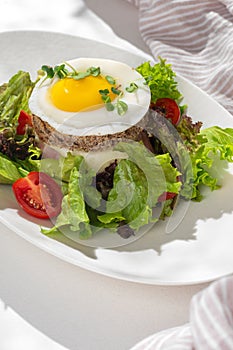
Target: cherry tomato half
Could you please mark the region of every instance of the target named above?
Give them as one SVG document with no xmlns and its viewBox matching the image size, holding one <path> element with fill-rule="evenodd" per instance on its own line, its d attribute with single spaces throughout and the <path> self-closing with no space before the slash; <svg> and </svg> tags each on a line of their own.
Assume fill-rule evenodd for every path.
<svg viewBox="0 0 233 350">
<path fill-rule="evenodd" d="M 18 125 L 16 131 L 17 135 L 24 135 L 26 130 L 26 125 L 32 126 L 32 119 L 30 115 L 23 110 L 21 110 L 20 113 L 18 120 Z"/>
<path fill-rule="evenodd" d="M 18 179 L 13 185 L 13 191 L 16 198 L 19 204 L 23 209 L 24 211 L 33 216 L 42 219 L 46 219 L 54 217 L 58 215 L 61 210 L 62 194 L 61 190 L 59 186 L 50 176 L 45 173 L 41 172 L 30 172 L 26 177 Z"/>
<path fill-rule="evenodd" d="M 173 125 L 177 125 L 179 123 L 180 117 L 180 110 L 178 104 L 173 99 L 167 98 L 159 98 L 154 104 L 153 102 L 151 107 L 152 109 L 161 111 L 165 116 L 165 117 L 171 121 Z"/>
</svg>

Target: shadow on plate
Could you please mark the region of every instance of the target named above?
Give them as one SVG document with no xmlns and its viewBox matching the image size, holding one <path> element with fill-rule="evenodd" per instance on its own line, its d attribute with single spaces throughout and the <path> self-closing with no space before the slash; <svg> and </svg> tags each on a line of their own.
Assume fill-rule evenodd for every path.
<svg viewBox="0 0 233 350">
<path fill-rule="evenodd" d="M 128 243 L 128 241 L 122 238 L 122 245 L 114 248 L 104 248 L 107 249 L 112 249 L 119 252 L 132 252 L 141 251 L 149 249 L 154 249 L 158 254 L 162 254 L 164 245 L 176 240 L 190 242 L 197 239 L 197 223 L 200 221 L 204 222 L 210 219 L 218 220 L 225 214 L 229 214 L 233 213 L 233 204 L 231 191 L 229 191 L 233 182 L 233 175 L 226 171 L 223 180 L 224 185 L 218 190 L 205 193 L 204 198 L 201 202 L 189 202 L 187 207 L 187 202 L 181 200 L 177 207 L 173 216 L 164 220 L 154 224 L 150 230 L 142 235 L 134 241 Z M 88 246 L 88 241 L 83 241 L 81 240 L 75 241 L 61 234 L 50 235 L 50 239 L 54 239 L 63 244 L 77 250 L 86 256 L 92 259 L 97 259 L 96 251 L 99 249 L 98 246 L 94 247 Z M 11 192 L 10 186 L 0 186 L 0 210 L 5 210 L 7 200 L 7 208 L 18 209 L 17 204 Z M 30 218 L 30 221 L 42 225 L 42 219 L 39 223 L 37 219 Z M 20 216 L 27 221 L 28 217 L 20 212 Z M 44 221 L 42 226 L 51 226 L 50 222 L 46 225 Z M 115 233 L 110 233 L 111 235 Z"/>
<path fill-rule="evenodd" d="M 233 180 L 233 175 L 229 174 L 225 174 L 224 182 L 224 186 L 218 190 L 206 193 L 204 199 L 200 202 L 190 202 L 187 210 L 187 204 L 183 201 L 180 202 L 176 209 L 174 216 L 163 221 L 157 223 L 147 232 L 138 239 L 133 242 L 128 244 L 124 240 L 124 245 L 114 248 L 106 248 L 112 250 L 113 249 L 120 252 L 130 252 L 141 251 L 149 249 L 154 249 L 158 254 L 162 254 L 163 246 L 173 241 L 178 240 L 189 242 L 193 241 L 197 239 L 197 225 L 198 221 L 206 222 L 209 219 L 219 220 L 224 214 L 229 214 L 233 213 L 233 204 L 231 191 L 229 191 L 229 187 Z M 89 247 L 85 244 L 78 243 L 62 235 L 56 237 L 56 240 L 74 249 L 77 249 L 88 257 L 96 259 L 96 251 L 98 248 Z M 186 211 L 184 216 L 183 214 L 182 211 Z M 177 223 L 176 217 L 179 218 Z"/>
</svg>

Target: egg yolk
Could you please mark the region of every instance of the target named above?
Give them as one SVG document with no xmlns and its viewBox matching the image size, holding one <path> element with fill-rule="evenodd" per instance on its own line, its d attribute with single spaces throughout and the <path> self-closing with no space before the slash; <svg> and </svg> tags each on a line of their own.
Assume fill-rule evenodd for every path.
<svg viewBox="0 0 233 350">
<path fill-rule="evenodd" d="M 90 110 L 97 109 L 102 107 L 104 103 L 101 96 L 99 90 L 109 89 L 109 96 L 112 102 L 116 96 L 111 90 L 112 85 L 103 77 L 100 75 L 96 77 L 90 75 L 82 79 L 76 80 L 72 78 L 67 78 L 61 79 L 52 85 L 49 91 L 50 98 L 52 102 L 58 109 L 69 112 L 77 112 Z"/>
</svg>

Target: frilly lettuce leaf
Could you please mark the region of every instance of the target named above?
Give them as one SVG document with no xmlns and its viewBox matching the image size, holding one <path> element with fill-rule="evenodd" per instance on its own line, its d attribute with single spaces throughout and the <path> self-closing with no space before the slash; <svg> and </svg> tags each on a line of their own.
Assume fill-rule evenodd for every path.
<svg viewBox="0 0 233 350">
<path fill-rule="evenodd" d="M 177 178 L 181 173 L 171 164 L 172 160 L 170 155 L 168 153 L 156 156 L 147 150 L 147 149 L 143 144 L 136 142 L 129 143 L 125 142 L 121 142 L 116 145 L 115 149 L 123 152 L 127 153 L 129 161 L 130 160 L 141 169 L 146 179 L 147 184 L 148 188 L 148 202 L 151 207 L 157 204 L 158 199 L 160 195 L 164 192 L 171 192 L 178 193 L 181 185 Z"/>
<path fill-rule="evenodd" d="M 207 128 L 201 131 L 201 134 L 205 141 L 204 146 L 203 153 L 207 156 L 208 156 L 212 153 L 218 155 L 221 160 L 226 160 L 229 162 L 233 162 L 233 129 L 231 128 L 227 128 L 223 129 L 217 126 Z"/>
<path fill-rule="evenodd" d="M 178 84 L 175 79 L 176 75 L 174 71 L 172 70 L 171 65 L 166 63 L 166 59 L 159 58 L 159 62 L 153 65 L 150 64 L 150 62 L 145 62 L 136 69 L 144 78 L 151 91 L 151 101 L 155 103 L 157 99 L 167 97 L 176 100 L 178 104 L 182 98 L 182 94 L 178 89 Z"/>
<path fill-rule="evenodd" d="M 195 146 L 189 144 L 190 157 L 192 162 L 193 172 L 192 177 L 194 178 L 190 180 L 190 185 L 193 186 L 193 192 L 192 199 L 196 200 L 198 201 L 202 199 L 201 188 L 203 186 L 208 186 L 211 190 L 215 190 L 220 187 L 219 180 L 216 176 L 213 176 L 211 171 L 214 167 L 217 160 L 224 160 L 228 162 L 233 162 L 233 129 L 229 128 L 224 129 L 218 126 L 215 126 L 201 130 L 196 137 L 196 142 Z M 185 198 L 185 191 L 183 191 L 183 194 Z M 224 166 L 224 163 L 221 164 Z"/>
<path fill-rule="evenodd" d="M 76 232 L 77 237 L 88 238 L 92 235 L 91 229 L 89 223 L 89 218 L 86 210 L 83 192 L 80 187 L 79 180 L 80 174 L 77 168 L 73 168 L 71 172 L 69 181 L 68 190 L 67 194 L 63 197 L 62 206 L 62 212 L 58 215 L 55 226 L 50 230 L 42 229 L 42 233 L 54 236 L 56 232 L 59 233 L 60 229 L 63 234 L 63 228 L 68 226 L 68 227 L 71 232 L 71 234 L 67 231 L 68 238 L 76 239 L 72 232 Z"/>
<path fill-rule="evenodd" d="M 50 230 L 42 229 L 42 232 L 47 235 L 53 235 L 59 234 L 59 230 L 66 233 L 69 238 L 75 239 L 75 233 L 79 238 L 88 239 L 92 234 L 92 228 L 90 220 L 89 213 L 87 210 L 88 205 L 92 208 L 100 207 L 101 195 L 92 185 L 93 176 L 94 174 L 92 170 L 88 168 L 82 156 L 75 156 L 69 153 L 67 157 L 56 160 L 44 160 L 43 167 L 44 165 L 44 170 L 47 169 L 47 173 L 53 174 L 53 176 L 60 177 L 60 180 L 67 182 L 67 186 L 65 189 L 65 194 L 62 203 L 62 211 L 58 216 L 54 227 Z M 69 230 L 64 231 L 64 227 L 68 227 Z"/>
<path fill-rule="evenodd" d="M 22 109 L 29 113 L 30 112 L 28 104 L 29 98 L 35 85 L 31 80 L 29 73 L 24 71 L 20 71 L 13 76 L 12 76 L 8 83 L 4 84 L 0 90 L 0 129 L 4 127 L 13 127 L 17 125 L 19 114 Z"/>
</svg>

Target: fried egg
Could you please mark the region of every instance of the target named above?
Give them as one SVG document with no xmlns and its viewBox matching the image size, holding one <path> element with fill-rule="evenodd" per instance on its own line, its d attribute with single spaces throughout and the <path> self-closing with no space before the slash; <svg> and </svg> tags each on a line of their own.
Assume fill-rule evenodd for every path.
<svg viewBox="0 0 233 350">
<path fill-rule="evenodd" d="M 145 83 L 144 79 L 135 69 L 124 63 L 113 60 L 96 58 L 78 58 L 66 62 L 66 68 L 70 71 L 74 70 L 79 73 L 83 74 L 82 78 L 76 79 L 69 76 L 62 79 L 57 78 L 47 79 L 43 82 L 39 81 L 34 89 L 29 102 L 29 107 L 32 113 L 38 116 L 43 120 L 47 122 L 58 131 L 64 134 L 80 136 L 93 135 L 101 135 L 112 134 L 123 131 L 136 124 L 144 117 L 149 108 L 151 96 L 149 87 Z M 100 70 L 100 74 L 96 76 L 84 74 L 92 67 L 96 67 Z M 122 107 L 121 102 L 125 108 L 124 113 L 119 113 L 118 107 Z M 130 92 L 128 88 L 133 85 L 137 87 L 134 91 Z M 107 97 L 111 101 L 110 105 L 106 103 L 106 91 L 108 91 Z"/>
</svg>

